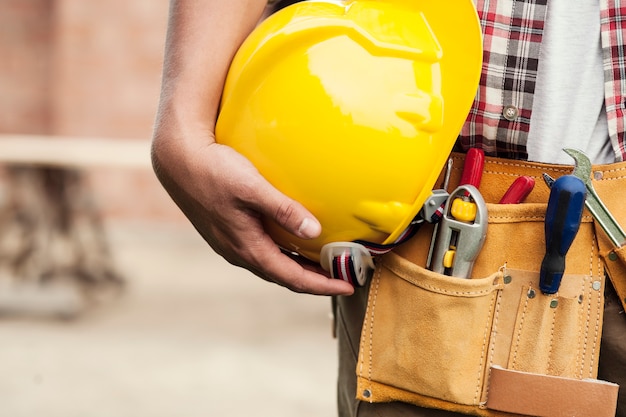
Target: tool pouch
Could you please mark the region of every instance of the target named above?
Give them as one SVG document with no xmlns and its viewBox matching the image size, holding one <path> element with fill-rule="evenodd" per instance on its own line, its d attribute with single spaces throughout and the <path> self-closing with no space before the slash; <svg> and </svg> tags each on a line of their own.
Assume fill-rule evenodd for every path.
<svg viewBox="0 0 626 417">
<path fill-rule="evenodd" d="M 489 222 L 486 240 L 473 268 L 471 280 L 441 275 L 425 268 L 433 228 L 428 224 L 411 240 L 378 260 L 371 284 L 361 336 L 357 366 L 357 398 L 363 401 L 378 402 L 399 401 L 480 416 L 520 415 L 543 416 L 593 415 L 598 417 L 614 415 L 617 398 L 617 385 L 596 380 L 604 302 L 604 269 L 591 216 L 585 212 L 580 229 L 567 255 L 565 272 L 558 293 L 544 296 L 539 289 L 539 271 L 545 251 L 544 222 L 549 190 L 542 182 L 541 173 L 546 172 L 555 177 L 572 172 L 571 168 L 487 158 L 480 191 L 488 204 Z M 535 177 L 537 185 L 525 204 L 507 205 L 494 204 L 519 174 Z M 463 157 L 455 154 L 451 185 L 458 183 Z"/>
<path fill-rule="evenodd" d="M 623 228 L 626 227 L 626 211 L 624 208 L 624 201 L 626 201 L 626 163 L 625 163 L 598 166 L 594 166 L 592 172 L 592 181 L 594 188 L 601 198 L 603 202 L 616 220 Z M 599 225 L 595 223 L 600 253 L 605 265 L 608 274 L 625 310 L 626 308 L 626 245 L 619 247 L 615 247 L 610 240 L 604 233 Z"/>
</svg>

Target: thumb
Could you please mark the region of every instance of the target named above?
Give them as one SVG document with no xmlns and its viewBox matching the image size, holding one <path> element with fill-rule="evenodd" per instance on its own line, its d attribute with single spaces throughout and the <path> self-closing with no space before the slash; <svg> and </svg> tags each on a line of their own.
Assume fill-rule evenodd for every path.
<svg viewBox="0 0 626 417">
<path fill-rule="evenodd" d="M 262 199 L 266 201 L 265 207 L 260 207 L 261 212 L 289 232 L 300 238 L 307 239 L 317 238 L 321 232 L 321 225 L 314 215 L 306 209 L 303 205 L 280 192 L 268 183 L 267 190 L 258 190 L 266 196 Z"/>
</svg>

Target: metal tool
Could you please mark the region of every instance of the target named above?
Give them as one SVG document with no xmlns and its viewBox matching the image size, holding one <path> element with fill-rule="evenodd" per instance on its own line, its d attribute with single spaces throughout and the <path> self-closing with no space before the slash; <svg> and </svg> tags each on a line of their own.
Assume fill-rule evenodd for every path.
<svg viewBox="0 0 626 417">
<path fill-rule="evenodd" d="M 591 174 L 592 166 L 588 157 L 581 151 L 573 149 L 565 149 L 563 150 L 575 160 L 575 167 L 572 174 L 582 180 L 586 186 L 587 192 L 586 206 L 594 218 L 605 232 L 615 247 L 620 247 L 626 244 L 626 235 L 623 230 L 596 193 L 591 181 Z"/>
<path fill-rule="evenodd" d="M 483 150 L 479 148 L 470 148 L 466 154 L 466 155 L 459 185 L 472 185 L 477 188 L 479 188 L 483 173 L 485 156 Z M 442 201 L 437 210 L 433 212 L 431 211 L 432 215 L 429 217 L 425 217 L 425 220 L 431 223 L 436 223 L 440 220 L 444 210 L 446 200 Z M 444 185 L 444 189 L 447 189 L 449 177 L 452 167 L 452 160 L 451 157 L 448 161 L 448 166 L 446 174 L 446 181 Z"/>
<path fill-rule="evenodd" d="M 419 214 L 422 219 L 430 223 L 437 223 L 440 219 L 449 194 L 447 190 L 452 169 L 453 163 L 453 159 L 449 158 L 446 166 L 446 170 L 444 176 L 444 181 L 441 189 L 434 189 L 429 197 L 425 202 Z"/>
<path fill-rule="evenodd" d="M 439 204 L 428 204 L 428 200 L 423 209 L 422 210 L 423 218 L 428 220 L 431 223 L 435 223 L 434 226 L 426 262 L 426 268 L 430 268 L 435 241 L 439 226 L 439 222 L 445 208 L 445 204 L 449 196 L 449 194 L 447 190 L 449 185 L 449 181 L 453 165 L 453 159 L 449 157 L 444 178 L 443 188 L 439 190 L 433 190 L 433 196 L 437 195 L 438 192 L 440 196 L 446 195 L 444 199 L 439 201 Z M 426 209 L 427 205 L 430 209 Z M 432 210 L 434 206 L 436 209 Z"/>
<path fill-rule="evenodd" d="M 565 268 L 565 257 L 579 229 L 585 204 L 586 190 L 584 182 L 579 178 L 573 175 L 566 175 L 557 179 L 552 185 L 545 218 L 545 230 L 546 252 L 541 265 L 540 274 L 540 290 L 546 294 L 553 294 L 558 291 Z"/>
<path fill-rule="evenodd" d="M 463 185 L 454 190 L 445 206 L 444 213 L 440 222 L 432 255 L 431 270 L 438 273 L 469 279 L 474 261 L 483 245 L 486 235 L 488 218 L 485 201 L 477 188 L 471 185 Z M 473 206 L 473 212 L 469 212 L 465 209 L 472 210 Z"/>
<path fill-rule="evenodd" d="M 542 174 L 544 181 L 548 187 L 550 189 L 555 181 L 555 179 L 548 174 L 546 173 L 544 173 Z"/>
<path fill-rule="evenodd" d="M 463 169 L 461 176 L 460 185 L 471 185 L 478 188 L 480 184 L 484 167 L 484 162 L 485 158 L 483 149 L 478 148 L 470 148 L 465 157 Z M 428 217 L 423 217 L 428 221 L 435 224 L 426 263 L 426 267 L 431 270 L 432 258 L 440 226 L 439 223 L 443 215 L 445 209 L 446 203 L 449 199 L 449 195 L 446 191 L 446 199 L 441 202 L 436 211 L 427 212 L 433 214 Z M 444 192 L 448 187 L 449 179 L 452 168 L 452 158 L 449 158 L 444 185 Z"/>
</svg>

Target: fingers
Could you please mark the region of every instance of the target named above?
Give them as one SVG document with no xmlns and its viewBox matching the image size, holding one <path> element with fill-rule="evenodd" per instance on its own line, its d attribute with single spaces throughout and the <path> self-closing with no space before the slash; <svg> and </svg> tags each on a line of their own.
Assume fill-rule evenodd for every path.
<svg viewBox="0 0 626 417">
<path fill-rule="evenodd" d="M 283 253 L 264 231 L 258 238 L 257 245 L 252 241 L 248 241 L 248 250 L 255 255 L 251 263 L 261 268 L 262 274 L 271 280 L 294 291 L 323 295 L 351 295 L 354 290 L 351 284 L 343 281 L 329 278 L 319 264 L 305 263 L 301 260 L 297 262 L 291 257 Z M 272 220 L 287 231 L 296 236 L 303 239 L 312 239 L 318 237 L 322 231 L 322 226 L 312 213 L 301 204 L 285 195 L 264 179 L 261 175 L 257 175 L 258 182 L 252 186 L 253 196 L 248 201 L 253 210 Z"/>
<path fill-rule="evenodd" d="M 271 277 L 272 281 L 295 292 L 319 295 L 351 295 L 354 291 L 352 285 L 342 280 L 333 279 L 322 274 L 321 266 L 315 267 L 311 265 L 302 265 L 283 253 L 279 250 L 261 251 L 256 261 L 259 265 L 263 265 L 262 269 L 264 275 Z"/>
<path fill-rule="evenodd" d="M 213 249 L 232 264 L 247 269 L 262 278 L 287 288 L 295 292 L 319 295 L 351 295 L 355 289 L 348 283 L 343 281 L 330 278 L 318 263 L 306 260 L 301 257 L 293 258 L 282 252 L 273 240 L 265 232 L 258 217 L 248 216 L 244 213 L 234 221 L 221 223 L 219 227 L 212 227 L 213 232 L 203 236 Z M 209 230 L 209 226 L 205 224 L 196 224 L 198 230 Z"/>
<path fill-rule="evenodd" d="M 163 167 L 170 179 L 164 184 L 172 197 L 209 245 L 230 263 L 247 269 L 259 276 L 296 292 L 324 295 L 348 295 L 353 293 L 353 287 L 347 282 L 328 278 L 319 265 L 301 264 L 283 253 L 263 228 L 261 217 L 270 218 L 295 236 L 305 239 L 316 238 L 322 231 L 320 223 L 303 205 L 286 196 L 264 179 L 250 162 L 231 148 L 215 144 L 194 149 L 194 154 L 187 154 L 184 169 L 180 169 L 180 164 L 171 163 Z M 191 152 L 188 147 L 181 150 Z"/>
<path fill-rule="evenodd" d="M 351 295 L 355 289 L 349 283 L 339 280 L 328 278 L 319 264 L 315 266 L 296 261 L 279 250 L 269 250 L 267 246 L 258 249 L 258 253 L 263 258 L 256 258 L 254 264 L 263 265 L 263 273 L 268 276 L 275 282 L 297 292 L 324 295 Z M 322 230 L 321 224 L 303 205 L 283 194 L 267 182 L 254 188 L 258 197 L 252 200 L 257 202 L 257 210 L 294 235 L 303 239 L 312 239 L 318 237 Z M 278 249 L 275 243 L 269 237 L 264 245 L 268 245 Z"/>
<path fill-rule="evenodd" d="M 283 194 L 263 179 L 264 184 L 256 188 L 258 194 L 257 203 L 258 201 L 257 210 L 267 217 L 273 220 L 287 231 L 300 238 L 307 239 L 312 239 L 318 237 L 322 230 L 322 226 L 312 213 L 306 209 L 303 205 Z"/>
<path fill-rule="evenodd" d="M 243 203 L 243 209 L 249 209 L 275 221 L 279 225 L 289 232 L 300 238 L 309 239 L 318 237 L 322 229 L 321 225 L 314 215 L 298 202 L 288 197 L 267 181 L 250 162 L 231 148 L 217 144 L 212 144 L 209 151 L 213 162 L 213 168 L 217 171 L 228 174 L 222 174 L 228 178 L 221 178 L 213 182 L 224 184 L 229 183 L 232 188 L 228 191 L 231 196 L 237 196 Z M 237 166 L 237 170 L 232 170 L 233 166 Z"/>
</svg>

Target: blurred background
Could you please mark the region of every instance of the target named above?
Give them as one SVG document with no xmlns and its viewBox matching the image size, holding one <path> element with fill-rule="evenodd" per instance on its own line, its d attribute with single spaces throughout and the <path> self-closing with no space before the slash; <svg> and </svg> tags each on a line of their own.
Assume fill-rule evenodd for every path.
<svg viewBox="0 0 626 417">
<path fill-rule="evenodd" d="M 167 0 L 0 0 L 0 417 L 76 417 L 243 416 L 335 416 L 336 345 L 331 333 L 329 298 L 296 295 L 230 265 L 213 253 L 178 211 L 152 174 L 149 159 L 149 141 L 157 103 L 168 5 Z"/>
</svg>

